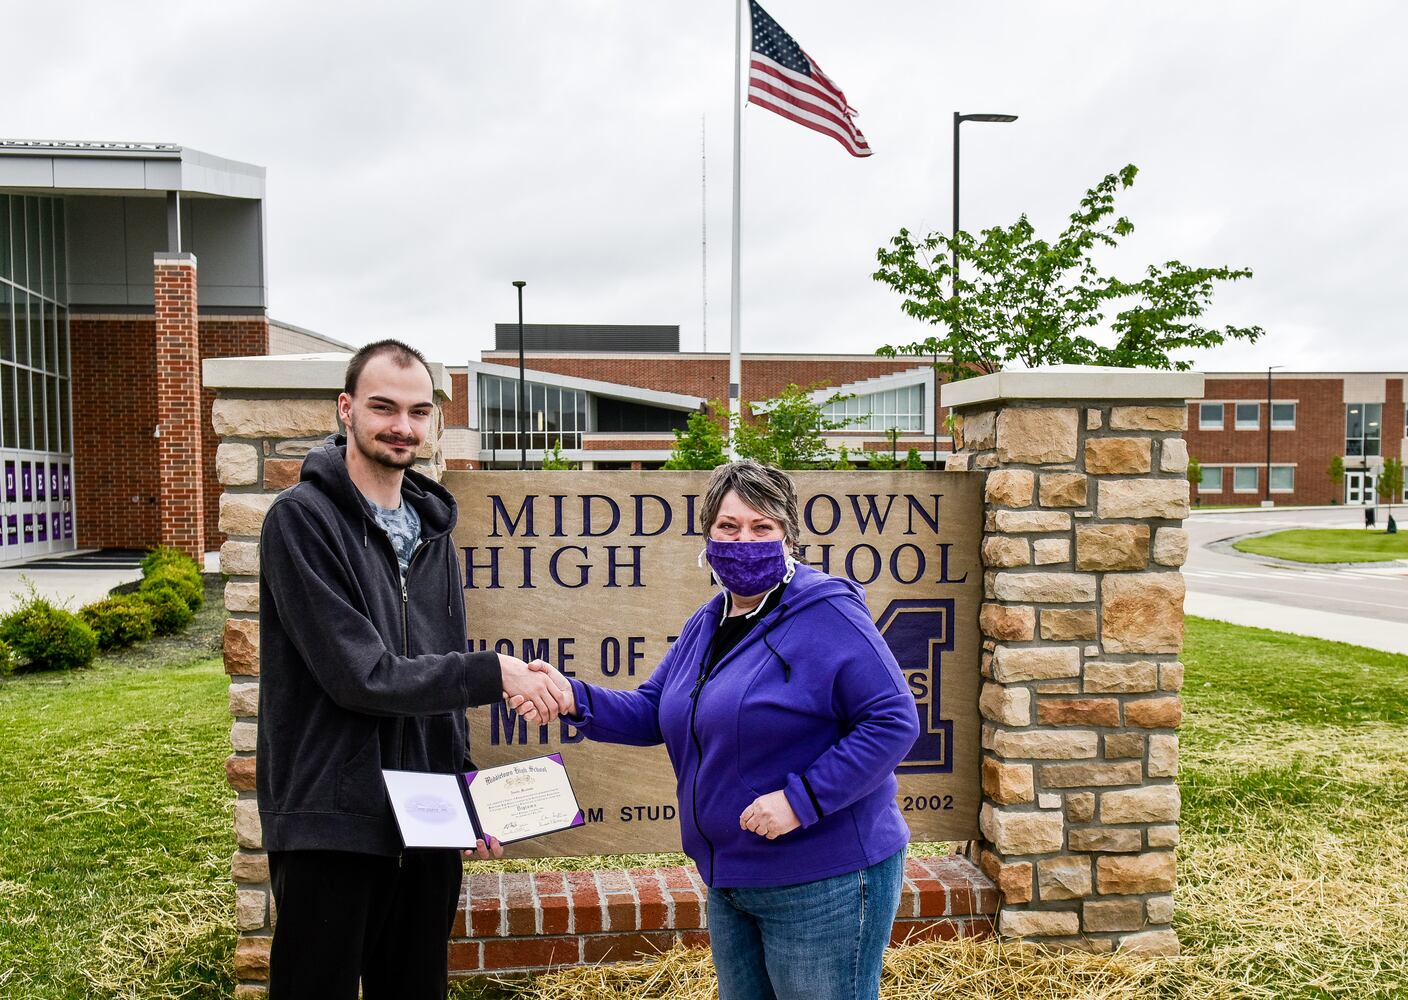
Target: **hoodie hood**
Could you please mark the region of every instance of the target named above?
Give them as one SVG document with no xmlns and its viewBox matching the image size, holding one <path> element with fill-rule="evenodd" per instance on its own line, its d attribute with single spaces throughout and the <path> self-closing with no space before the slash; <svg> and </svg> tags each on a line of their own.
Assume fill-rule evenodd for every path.
<svg viewBox="0 0 1408 1000">
<path fill-rule="evenodd" d="M 313 484 L 328 497 L 347 515 L 361 519 L 372 518 L 364 499 L 350 477 L 346 462 L 347 436 L 335 433 L 307 454 L 301 468 L 300 479 Z M 434 480 L 412 469 L 404 471 L 402 497 L 414 507 L 422 522 L 422 540 L 430 540 L 453 531 L 457 518 L 457 510 L 450 493 Z"/>
</svg>

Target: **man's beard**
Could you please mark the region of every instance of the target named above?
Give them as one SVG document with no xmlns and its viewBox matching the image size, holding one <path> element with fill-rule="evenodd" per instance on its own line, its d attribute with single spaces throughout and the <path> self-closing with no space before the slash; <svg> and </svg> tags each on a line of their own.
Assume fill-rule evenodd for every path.
<svg viewBox="0 0 1408 1000">
<path fill-rule="evenodd" d="M 373 438 L 363 435 L 354 424 L 349 422 L 348 428 L 352 445 L 368 459 L 387 468 L 402 470 L 413 467 L 420 442 L 411 437 L 397 441 L 394 437 L 384 442 L 381 438 Z M 394 443 L 407 445 L 407 450 L 404 458 L 398 457 L 397 453 L 390 450 L 390 445 Z"/>
</svg>

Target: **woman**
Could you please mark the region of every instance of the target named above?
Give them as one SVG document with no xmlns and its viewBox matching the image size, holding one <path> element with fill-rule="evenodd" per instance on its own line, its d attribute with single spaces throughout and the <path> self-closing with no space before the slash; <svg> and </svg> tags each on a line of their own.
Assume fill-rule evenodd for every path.
<svg viewBox="0 0 1408 1000">
<path fill-rule="evenodd" d="M 908 829 L 895 804 L 894 769 L 918 735 L 916 708 L 891 653 L 873 625 L 860 587 L 793 561 L 799 535 L 796 489 L 786 473 L 746 459 L 716 469 L 700 508 L 708 562 L 723 591 L 695 612 L 650 678 L 632 691 L 611 690 L 570 679 L 573 724 L 593 740 L 638 745 L 666 744 L 677 775 L 683 844 L 709 887 L 708 923 L 721 1000 L 874 998 L 902 884 Z"/>
</svg>

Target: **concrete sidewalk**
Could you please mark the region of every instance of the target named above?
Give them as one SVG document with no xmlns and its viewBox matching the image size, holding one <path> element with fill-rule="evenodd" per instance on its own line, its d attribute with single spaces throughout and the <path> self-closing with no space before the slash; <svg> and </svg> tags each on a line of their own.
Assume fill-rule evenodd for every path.
<svg viewBox="0 0 1408 1000">
<path fill-rule="evenodd" d="M 1238 625 L 1262 628 L 1303 636 L 1348 643 L 1388 652 L 1408 655 L 1408 624 L 1267 603 L 1223 595 L 1189 592 L 1185 598 L 1185 613 Z"/>
<path fill-rule="evenodd" d="M 59 558 L 51 557 L 34 564 L 0 569 L 0 614 L 8 612 L 26 597 L 31 585 L 38 594 L 57 606 L 75 611 L 83 605 L 105 598 L 115 586 L 142 579 L 136 556 L 124 556 L 98 560 L 98 550 L 79 550 Z M 65 564 L 61 569 L 54 566 L 59 561 Z"/>
</svg>

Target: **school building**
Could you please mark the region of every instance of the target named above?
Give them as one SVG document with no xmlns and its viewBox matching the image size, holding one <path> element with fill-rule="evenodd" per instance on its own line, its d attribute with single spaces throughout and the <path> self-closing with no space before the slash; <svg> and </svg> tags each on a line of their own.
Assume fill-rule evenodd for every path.
<svg viewBox="0 0 1408 1000">
<path fill-rule="evenodd" d="M 209 420 L 213 394 L 200 386 L 200 361 L 205 358 L 348 349 L 341 343 L 268 318 L 266 309 L 264 169 L 172 144 L 0 140 L 0 464 L 5 479 L 0 500 L 0 565 L 13 565 L 80 548 L 144 548 L 166 542 L 197 553 L 218 547 L 218 485 L 214 476 L 215 435 Z"/>
<path fill-rule="evenodd" d="M 1186 437 L 1189 453 L 1202 465 L 1202 477 L 1193 497 L 1195 504 L 1253 504 L 1268 501 L 1278 504 L 1371 504 L 1388 499 L 1378 495 L 1377 482 L 1385 459 L 1402 459 L 1408 452 L 1408 413 L 1405 409 L 1405 373 L 1310 373 L 1274 371 L 1269 381 L 1266 372 L 1208 373 L 1203 401 L 1191 405 Z M 1329 471 L 1335 459 L 1340 458 L 1344 476 L 1337 482 Z"/>
<path fill-rule="evenodd" d="M 218 357 L 349 352 L 349 344 L 268 317 L 264 168 L 165 143 L 0 140 L 0 566 L 83 549 L 176 545 L 194 553 L 219 548 L 213 393 L 201 387 L 200 361 Z M 474 359 L 447 359 L 452 389 L 441 450 L 450 468 L 513 468 L 537 465 L 559 441 L 565 457 L 587 469 L 658 468 L 691 415 L 728 396 L 728 356 L 681 350 L 678 326 L 524 325 L 523 421 L 519 420 L 518 326 L 498 324 L 493 347 Z M 1275 373 L 1209 374 L 1206 399 L 1190 408 L 1188 444 L 1204 470 L 1195 503 L 1374 503 L 1381 464 L 1406 452 L 1405 373 Z M 864 335 L 856 337 L 865 354 L 744 354 L 742 396 L 756 414 L 790 384 L 806 387 L 845 428 L 825 435 L 863 469 L 871 452 L 918 453 L 926 464 L 942 465 L 955 446 L 935 397 L 940 382 L 925 358 L 879 358 Z M 1344 462 L 1341 481 L 1327 475 L 1336 455 Z"/>
<path fill-rule="evenodd" d="M 559 441 L 565 457 L 587 468 L 657 468 L 670 456 L 675 429 L 684 427 L 689 414 L 727 397 L 728 359 L 724 354 L 680 352 L 678 326 L 524 325 L 523 439 L 519 439 L 518 325 L 497 324 L 494 347 L 464 367 L 449 367 L 455 396 L 446 415 L 445 459 L 454 468 L 517 468 L 523 459 L 532 467 Z M 1364 504 L 1378 501 L 1376 485 L 1384 460 L 1408 454 L 1408 416 L 1403 389 L 1408 373 L 1309 373 L 1274 371 L 1269 383 L 1265 373 L 1209 373 L 1204 401 L 1190 405 L 1188 447 L 1203 469 L 1193 502 L 1211 504 Z M 838 394 L 849 398 L 826 406 L 826 415 L 848 425 L 825 436 L 833 448 L 847 447 L 851 460 L 864 469 L 869 452 L 919 453 L 926 464 L 944 462 L 954 449 L 942 406 L 935 411 L 936 382 L 931 366 L 920 358 L 881 358 L 871 354 L 744 354 L 742 365 L 743 397 L 758 411 L 790 384 L 825 386 L 810 393 L 819 404 Z M 1338 482 L 1328 474 L 1337 455 L 1345 472 Z"/>
</svg>

